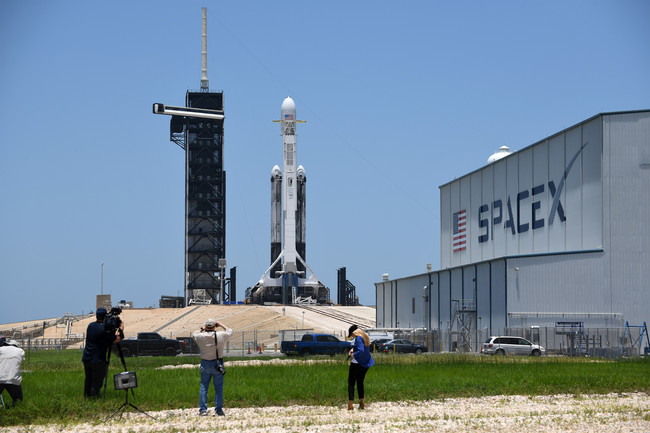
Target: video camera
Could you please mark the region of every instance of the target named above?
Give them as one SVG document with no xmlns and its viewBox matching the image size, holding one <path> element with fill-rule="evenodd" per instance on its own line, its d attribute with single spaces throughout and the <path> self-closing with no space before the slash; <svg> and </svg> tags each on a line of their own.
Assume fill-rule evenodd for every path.
<svg viewBox="0 0 650 433">
<path fill-rule="evenodd" d="M 122 312 L 122 309 L 118 307 L 113 307 L 110 311 L 106 316 L 104 323 L 104 328 L 106 333 L 114 334 L 116 330 L 119 330 L 120 336 L 123 339 L 123 333 L 121 329 L 119 329 L 122 323 L 122 321 L 119 316 Z"/>
</svg>

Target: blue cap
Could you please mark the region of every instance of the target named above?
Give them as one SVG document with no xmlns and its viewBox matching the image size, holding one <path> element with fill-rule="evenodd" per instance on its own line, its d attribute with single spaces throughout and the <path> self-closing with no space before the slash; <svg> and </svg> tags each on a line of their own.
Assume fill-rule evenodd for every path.
<svg viewBox="0 0 650 433">
<path fill-rule="evenodd" d="M 107 314 L 107 310 L 105 308 L 101 307 L 96 310 L 96 317 L 99 318 L 105 318 Z"/>
</svg>

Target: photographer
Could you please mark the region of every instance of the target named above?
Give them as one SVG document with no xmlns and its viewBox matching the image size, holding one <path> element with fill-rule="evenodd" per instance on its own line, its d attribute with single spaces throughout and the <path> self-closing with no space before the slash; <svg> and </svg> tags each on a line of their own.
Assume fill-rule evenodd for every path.
<svg viewBox="0 0 650 433">
<path fill-rule="evenodd" d="M 4 337 L 0 335 L 0 395 L 6 388 L 12 399 L 12 406 L 23 400 L 21 381 L 22 381 L 20 367 L 25 358 L 25 353 L 18 345 L 16 341 L 12 340 L 8 340 Z"/>
<path fill-rule="evenodd" d="M 84 396 L 88 398 L 99 397 L 101 388 L 107 371 L 107 363 L 106 356 L 113 342 L 118 343 L 123 337 L 124 323 L 120 320 L 119 327 L 107 330 L 104 325 L 107 314 L 106 309 L 99 307 L 96 312 L 96 321 L 89 324 L 86 333 L 86 341 L 82 359 L 84 366 L 85 373 Z"/>
<path fill-rule="evenodd" d="M 368 334 L 356 326 L 358 325 L 352 325 L 349 329 L 348 338 L 354 338 L 353 348 L 349 350 L 349 355 L 352 359 L 349 369 L 348 384 L 348 410 L 353 410 L 354 392 L 356 383 L 359 400 L 359 409 L 365 409 L 364 395 L 365 393 L 364 384 L 365 376 L 369 368 L 375 364 L 369 350 L 370 340 Z"/>
<path fill-rule="evenodd" d="M 193 333 L 192 336 L 199 347 L 201 356 L 200 372 L 201 378 L 199 409 L 199 416 L 207 416 L 207 392 L 212 378 L 215 391 L 215 415 L 224 416 L 223 407 L 223 383 L 225 372 L 223 361 L 223 351 L 226 344 L 232 335 L 234 331 L 226 326 L 222 323 L 213 319 L 208 319 L 200 330 Z M 222 327 L 225 331 L 216 331 L 216 327 Z"/>
</svg>

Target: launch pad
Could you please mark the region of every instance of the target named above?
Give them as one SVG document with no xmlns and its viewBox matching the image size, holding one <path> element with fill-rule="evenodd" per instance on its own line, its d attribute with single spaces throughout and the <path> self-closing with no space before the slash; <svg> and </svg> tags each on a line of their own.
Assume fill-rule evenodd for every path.
<svg viewBox="0 0 650 433">
<path fill-rule="evenodd" d="M 280 276 L 276 278 L 271 278 L 270 271 L 275 265 L 274 262 L 271 266 L 254 287 L 247 289 L 246 294 L 247 303 L 262 304 L 279 304 L 286 305 L 291 304 L 295 305 L 312 304 L 330 304 L 330 290 L 321 283 L 309 268 L 303 261 L 309 276 L 305 279 L 299 273 L 280 273 Z M 279 256 L 278 261 L 282 258 Z"/>
</svg>

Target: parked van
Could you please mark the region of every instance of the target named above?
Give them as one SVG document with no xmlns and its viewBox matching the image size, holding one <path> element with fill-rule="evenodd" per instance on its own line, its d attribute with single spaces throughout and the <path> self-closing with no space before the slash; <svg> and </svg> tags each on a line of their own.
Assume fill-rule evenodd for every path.
<svg viewBox="0 0 650 433">
<path fill-rule="evenodd" d="M 532 343 L 525 338 L 512 336 L 490 336 L 483 344 L 481 348 L 481 353 L 496 355 L 519 355 L 540 356 L 545 354 L 545 349 L 541 346 Z"/>
</svg>

